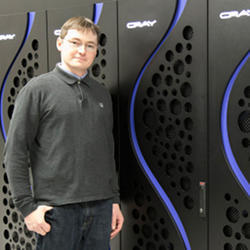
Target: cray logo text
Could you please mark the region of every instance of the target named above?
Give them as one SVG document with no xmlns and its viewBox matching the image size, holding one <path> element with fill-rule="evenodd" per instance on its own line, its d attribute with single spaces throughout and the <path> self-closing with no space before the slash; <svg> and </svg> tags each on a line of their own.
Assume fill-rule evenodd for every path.
<svg viewBox="0 0 250 250">
<path fill-rule="evenodd" d="M 7 40 L 14 40 L 14 39 L 16 35 L 17 34 L 0 34 L 0 41 Z"/>
<path fill-rule="evenodd" d="M 236 18 L 240 18 L 244 16 L 248 16 L 249 18 L 250 14 L 250 9 L 245 9 L 247 10 L 237 11 L 236 10 L 225 12 L 221 12 L 219 16 L 220 16 L 220 19 L 227 19 Z"/>
<path fill-rule="evenodd" d="M 62 29 L 55 29 L 57 30 L 53 30 L 55 31 L 53 32 L 55 36 L 60 36 L 61 30 Z"/>
<path fill-rule="evenodd" d="M 153 27 L 157 22 L 157 20 L 152 20 L 154 21 L 144 21 L 140 22 L 142 21 L 128 22 L 126 25 L 126 27 L 129 29 L 141 28 L 146 27 Z"/>
</svg>

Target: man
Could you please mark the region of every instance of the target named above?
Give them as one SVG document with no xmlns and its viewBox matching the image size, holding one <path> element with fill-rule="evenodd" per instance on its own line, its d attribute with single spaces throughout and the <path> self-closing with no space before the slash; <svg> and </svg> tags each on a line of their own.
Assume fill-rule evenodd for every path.
<svg viewBox="0 0 250 250">
<path fill-rule="evenodd" d="M 109 244 L 109 239 L 115 237 L 121 229 L 124 219 L 119 207 L 119 197 L 114 158 L 114 147 L 112 133 L 112 105 L 110 95 L 104 87 L 89 76 L 88 69 L 94 61 L 97 52 L 99 36 L 99 28 L 90 20 L 84 17 L 72 17 L 62 26 L 60 36 L 57 40 L 57 48 L 61 54 L 61 63 L 57 64 L 53 71 L 34 78 L 21 90 L 16 100 L 15 107 L 9 129 L 4 154 L 4 160 L 15 205 L 22 213 L 28 229 L 37 233 L 37 250 L 108 250 Z M 30 182 L 29 171 L 32 175 L 32 186 Z"/>
</svg>

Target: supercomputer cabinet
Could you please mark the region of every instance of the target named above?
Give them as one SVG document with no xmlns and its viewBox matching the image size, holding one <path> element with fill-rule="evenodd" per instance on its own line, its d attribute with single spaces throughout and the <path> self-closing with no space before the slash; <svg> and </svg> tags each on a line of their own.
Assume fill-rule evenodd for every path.
<svg viewBox="0 0 250 250">
<path fill-rule="evenodd" d="M 117 166 L 119 171 L 121 192 L 121 206 L 125 219 L 122 232 L 116 240 L 111 242 L 111 250 L 250 250 L 250 203 L 249 199 L 250 131 L 250 90 L 249 35 L 250 17 L 249 2 L 242 0 L 137 0 L 83 1 L 77 0 L 43 1 L 10 0 L 2 3 L 0 13 L 0 52 L 1 56 L 0 71 L 1 101 L 0 107 L 1 127 L 0 149 L 2 153 L 17 93 L 32 77 L 51 70 L 60 59 L 55 45 L 62 23 L 68 18 L 74 15 L 86 15 L 100 25 L 102 33 L 97 57 L 89 73 L 110 89 L 113 98 L 115 119 L 114 128 Z M 0 228 L 0 248 L 6 250 L 14 249 L 21 250 L 34 249 L 36 238 L 25 228 L 22 218 L 13 205 L 4 168 L 1 168 L 0 176 L 1 194 L 0 217 L 2 221 Z"/>
<path fill-rule="evenodd" d="M 209 56 L 208 67 L 209 71 L 208 80 L 208 118 L 209 134 L 208 141 L 208 163 L 209 191 L 208 198 L 209 202 L 208 206 L 209 216 L 208 220 L 209 238 L 209 249 L 222 249 L 229 250 L 250 249 L 250 202 L 249 198 L 250 192 L 249 186 L 250 176 L 250 153 L 249 148 L 250 136 L 249 131 L 250 91 L 250 63 L 249 59 L 250 37 L 247 31 L 249 29 L 250 21 L 249 2 L 241 1 L 210 1 L 208 10 L 209 16 L 209 20 L 208 24 L 209 30 Z"/>
<path fill-rule="evenodd" d="M 250 24 L 249 4 L 244 1 L 216 1 L 184 0 L 148 1 L 118 1 L 119 43 L 119 68 L 120 114 L 128 114 L 121 117 L 120 130 L 125 132 L 121 134 L 120 143 L 122 206 L 126 220 L 122 234 L 121 249 L 137 250 L 167 250 L 171 249 L 216 250 L 229 250 L 250 249 L 249 188 L 249 119 L 250 95 L 249 76 L 250 72 L 249 57 L 250 36 L 247 31 Z"/>
<path fill-rule="evenodd" d="M 60 27 L 69 17 L 82 15 L 87 16 L 101 27 L 100 44 L 97 56 L 89 72 L 92 76 L 109 89 L 112 95 L 114 103 L 114 113 L 117 118 L 118 76 L 117 49 L 117 7 L 115 1 L 104 1 L 100 2 L 88 1 L 83 3 L 80 1 L 68 1 L 65 7 L 61 1 L 44 4 L 40 2 L 35 5 L 31 2 L 26 9 L 19 3 L 15 3 L 16 12 L 4 13 L 1 9 L 0 20 L 0 48 L 1 60 L 0 69 L 1 103 L 0 115 L 1 117 L 1 130 L 0 145 L 1 155 L 0 159 L 2 163 L 2 154 L 16 98 L 21 88 L 28 83 L 31 78 L 53 69 L 60 60 L 59 53 L 56 48 L 56 40 L 60 32 Z M 0 173 L 1 197 L 0 215 L 1 221 L 0 232 L 0 249 L 8 250 L 12 249 L 21 250 L 28 250 L 35 249 L 36 239 L 35 234 L 28 231 L 23 222 L 23 218 L 15 207 L 11 198 L 11 191 L 8 185 L 8 179 L 3 166 Z M 111 242 L 111 246 L 112 250 L 119 250 L 119 237 Z M 114 121 L 115 133 L 117 133 L 117 120 Z"/>
<path fill-rule="evenodd" d="M 1 160 L 1 164 L 4 143 L 8 132 L 9 123 L 11 118 L 14 107 L 14 103 L 20 89 L 32 78 L 36 75 L 47 72 L 47 51 L 46 34 L 46 28 L 44 24 L 46 20 L 45 12 L 30 13 L 3 15 L 0 16 L 0 27 L 2 39 L 0 41 L 1 60 L 0 71 L 1 93 L 1 107 L 0 111 L 1 121 L 1 136 L 0 140 Z M 35 235 L 31 233 L 24 227 L 23 220 L 15 207 L 11 198 L 11 193 L 8 184 L 8 179 L 2 164 L 0 177 L 1 189 L 1 204 L 0 208 L 1 228 L 0 240 L 1 248 L 5 250 L 14 249 L 31 249 L 35 241 Z"/>
</svg>

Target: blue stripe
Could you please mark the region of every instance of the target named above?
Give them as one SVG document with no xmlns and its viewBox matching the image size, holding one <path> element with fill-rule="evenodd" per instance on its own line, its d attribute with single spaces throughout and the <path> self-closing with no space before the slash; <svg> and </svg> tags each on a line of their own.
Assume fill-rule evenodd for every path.
<svg viewBox="0 0 250 250">
<path fill-rule="evenodd" d="M 0 113 L 1 125 L 1 131 L 5 141 L 7 136 L 6 134 L 6 130 L 4 122 L 3 114 L 4 112 L 4 108 L 7 108 L 3 106 L 3 98 L 6 85 L 8 77 L 15 62 L 23 47 L 30 33 L 34 22 L 35 16 L 35 12 L 29 12 L 27 16 L 27 27 L 26 29 L 24 38 L 17 52 L 8 69 L 3 81 L 1 91 L 1 101 L 0 99 L 1 107 Z"/>
<path fill-rule="evenodd" d="M 178 0 L 175 15 L 170 27 L 160 43 L 154 51 L 143 67 L 135 84 L 132 95 L 131 99 L 130 108 L 130 130 L 132 142 L 135 152 L 142 167 L 146 175 L 162 200 L 167 208 L 183 240 L 186 250 L 190 250 L 191 248 L 185 229 L 179 216 L 173 205 L 165 192 L 153 174 L 144 158 L 140 148 L 138 142 L 135 129 L 135 119 L 134 114 L 135 102 L 136 96 L 141 79 L 145 71 L 155 55 L 159 50 L 166 40 L 176 25 L 180 18 L 182 14 L 187 3 L 187 0 Z"/>
<path fill-rule="evenodd" d="M 221 113 L 221 129 L 223 144 L 226 156 L 230 167 L 238 181 L 238 182 L 243 189 L 246 193 L 249 198 L 250 195 L 250 186 L 247 180 L 244 175 L 241 171 L 233 154 L 229 138 L 228 131 L 227 121 L 228 109 L 228 105 L 230 97 L 231 92 L 238 75 L 250 56 L 250 52 L 249 51 L 237 67 L 230 80 L 226 89 L 223 99 L 223 101 Z"/>
<path fill-rule="evenodd" d="M 94 5 L 94 15 L 93 22 L 96 24 L 98 24 L 102 11 L 103 7 L 103 3 L 97 3 L 95 4 Z"/>
</svg>

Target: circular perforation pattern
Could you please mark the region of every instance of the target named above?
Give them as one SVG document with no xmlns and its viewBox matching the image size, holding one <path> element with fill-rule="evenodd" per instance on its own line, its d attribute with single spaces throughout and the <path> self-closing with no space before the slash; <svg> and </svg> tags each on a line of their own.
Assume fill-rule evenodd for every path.
<svg viewBox="0 0 250 250">
<path fill-rule="evenodd" d="M 39 56 L 38 52 L 39 48 L 39 43 L 37 39 L 33 40 L 31 46 L 32 50 L 28 53 L 26 57 L 21 60 L 20 68 L 17 70 L 16 74 L 13 78 L 11 83 L 7 82 L 9 87 L 10 85 L 9 94 L 7 98 L 9 104 L 8 109 L 8 115 L 9 119 L 11 119 L 14 108 L 14 103 L 17 96 L 21 88 L 26 85 L 27 82 L 36 75 L 36 72 L 39 68 L 39 61 L 38 63 Z"/>
<path fill-rule="evenodd" d="M 105 56 L 107 55 L 107 49 L 108 39 L 106 34 L 102 33 L 100 36 L 98 52 L 94 63 L 92 67 L 91 66 L 91 71 L 92 75 L 96 78 L 98 78 L 98 79 L 103 85 L 107 76 L 106 67 L 107 69 L 108 64 L 107 60 Z"/>
<path fill-rule="evenodd" d="M 240 206 L 240 203 L 238 199 L 233 199 L 232 195 L 228 193 L 226 193 L 224 197 L 224 199 L 226 202 L 225 216 L 224 216 L 227 222 L 223 227 L 222 230 L 224 237 L 225 235 L 224 241 L 225 239 L 224 248 L 226 250 L 249 250 L 250 248 L 250 227 L 249 214 L 248 209 L 243 208 L 243 210 Z"/>
<path fill-rule="evenodd" d="M 247 111 L 243 111 L 239 116 L 238 121 L 239 126 L 241 131 L 245 133 L 249 133 L 250 131 L 250 111 L 246 110 Z"/>
<path fill-rule="evenodd" d="M 171 240 L 171 236 L 173 232 L 169 230 L 167 222 L 165 218 L 159 216 L 159 208 L 155 207 L 155 202 L 153 201 L 151 196 L 145 192 L 144 186 L 135 182 L 134 185 L 135 194 L 131 211 L 131 216 L 133 223 L 131 224 L 132 230 L 134 234 L 135 244 L 132 249 L 135 250 L 166 250 L 175 249 L 172 241 Z"/>
<path fill-rule="evenodd" d="M 15 208 L 11 195 L 8 184 L 8 179 L 6 173 L 4 173 L 3 176 L 4 185 L 2 187 L 2 196 L 3 198 L 2 203 L 5 211 L 4 215 L 2 219 L 3 229 L 3 236 L 6 242 L 4 248 L 6 250 L 18 249 L 21 250 L 30 250 L 35 249 L 36 241 L 35 236 L 32 232 L 28 231 L 22 216 L 19 211 Z"/>
<path fill-rule="evenodd" d="M 192 114 L 193 109 L 192 100 L 192 83 L 190 67 L 192 63 L 192 40 L 194 33 L 191 26 L 187 26 L 183 28 L 182 36 L 183 40 L 178 42 L 171 48 L 166 49 L 163 56 L 164 61 L 160 61 L 158 67 L 156 66 L 157 71 L 151 73 L 150 81 L 146 83 L 144 91 L 141 95 L 142 110 L 141 115 L 143 124 L 145 128 L 144 137 L 144 141 L 151 150 L 151 156 L 147 156 L 158 166 L 152 166 L 152 168 L 157 168 L 161 176 L 165 175 L 168 180 L 168 185 L 182 201 L 183 206 L 188 210 L 194 209 L 194 199 L 192 196 L 192 176 L 195 170 L 194 164 L 192 163 L 193 147 L 192 145 L 194 136 L 193 132 L 195 124 Z"/>
<path fill-rule="evenodd" d="M 238 116 L 238 124 L 240 131 L 244 132 L 240 135 L 241 137 L 241 141 L 242 145 L 244 148 L 248 148 L 250 145 L 250 134 L 249 136 L 250 130 L 250 109 L 249 111 L 250 103 L 250 86 L 246 86 L 243 91 L 242 96 L 238 101 L 238 105 L 241 110 L 241 111 Z"/>
<path fill-rule="evenodd" d="M 15 207 L 11 195 L 8 183 L 8 179 L 4 170 L 3 175 L 2 198 L 2 202 L 4 209 L 4 215 L 2 219 L 3 226 L 4 228 L 3 232 L 3 236 L 5 240 L 4 250 L 10 250 L 14 249 L 19 250 L 30 250 L 35 249 L 36 241 L 35 235 L 31 232 L 27 230 L 22 216 L 19 211 Z M 8 106 L 7 108 L 8 112 L 8 118 L 11 119 L 14 107 L 14 104 L 17 96 L 22 87 L 25 86 L 28 81 L 35 76 L 37 71 L 39 68 L 39 41 L 35 39 L 31 42 L 31 50 L 25 57 L 20 60 L 20 66 L 15 75 L 6 86 Z"/>
</svg>

